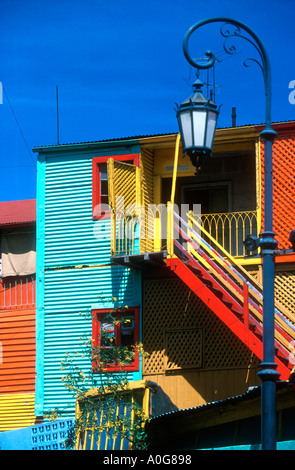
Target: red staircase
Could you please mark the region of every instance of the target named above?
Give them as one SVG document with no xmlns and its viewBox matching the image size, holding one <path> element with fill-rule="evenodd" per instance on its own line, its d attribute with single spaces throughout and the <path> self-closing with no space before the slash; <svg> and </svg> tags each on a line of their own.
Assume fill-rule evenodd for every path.
<svg viewBox="0 0 295 470">
<path fill-rule="evenodd" d="M 189 251 L 177 240 L 173 238 L 173 254 L 167 257 L 166 264 L 227 326 L 259 359 L 263 361 L 263 345 L 262 341 L 263 331 L 262 290 L 255 279 L 250 276 L 240 265 L 233 266 L 232 259 L 229 254 L 224 253 L 223 256 L 215 249 L 200 235 L 198 230 L 192 228 L 192 221 L 198 225 L 192 218 L 189 225 L 174 212 L 174 228 L 185 242 L 189 243 Z M 292 316 L 281 306 L 283 312 L 275 308 L 275 350 L 277 370 L 280 374 L 280 380 L 291 380 L 292 372 L 295 363 L 293 354 L 295 341 L 295 327 L 292 321 Z"/>
</svg>

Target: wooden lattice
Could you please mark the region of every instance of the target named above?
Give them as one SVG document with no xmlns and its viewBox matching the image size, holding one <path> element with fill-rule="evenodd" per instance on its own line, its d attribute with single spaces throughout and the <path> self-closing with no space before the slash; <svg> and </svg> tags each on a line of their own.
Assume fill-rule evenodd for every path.
<svg viewBox="0 0 295 470">
<path fill-rule="evenodd" d="M 202 329 L 184 329 L 168 331 L 165 332 L 165 370 L 189 369 L 202 367 L 203 334 Z"/>
<path fill-rule="evenodd" d="M 247 269 L 247 270 L 252 277 L 261 284 L 262 282 L 262 270 L 260 269 L 251 270 L 253 269 Z"/>
<path fill-rule="evenodd" d="M 129 208 L 129 214 L 127 215 L 132 215 L 130 209 L 138 203 L 141 202 L 137 199 L 136 182 L 136 166 L 122 162 L 114 161 L 109 160 L 108 167 L 110 167 L 113 163 L 113 181 L 110 177 L 109 182 L 109 195 L 111 199 L 111 205 L 117 213 L 125 214 L 126 208 Z"/>
<path fill-rule="evenodd" d="M 278 272 L 275 277 L 275 296 L 276 300 L 286 308 L 294 317 L 294 325 L 295 323 L 295 271 Z"/>
<path fill-rule="evenodd" d="M 154 241 L 152 236 L 151 236 L 154 232 L 153 219 L 149 215 L 148 209 L 150 205 L 154 203 L 154 199 L 153 195 L 154 191 L 154 183 L 153 179 L 154 165 L 154 157 L 152 152 L 145 148 L 141 148 L 141 154 L 140 165 L 142 177 L 141 183 L 142 187 L 142 195 L 143 205 L 145 213 L 144 235 L 143 237 L 141 233 L 140 248 L 141 253 L 146 252 L 150 252 L 154 251 Z"/>
<path fill-rule="evenodd" d="M 144 288 L 143 323 L 144 327 L 143 336 L 143 343 L 145 351 L 150 355 L 144 359 L 144 374 L 148 375 L 165 373 L 170 370 L 190 368 L 217 369 L 244 367 L 248 367 L 252 360 L 252 366 L 257 366 L 259 362 L 258 358 L 253 358 L 250 351 L 211 311 L 181 280 L 167 280 L 145 281 Z"/>
<path fill-rule="evenodd" d="M 290 232 L 295 228 L 295 166 L 294 162 L 295 154 L 295 135 L 276 137 L 273 146 L 273 227 L 280 249 L 290 248 L 290 244 L 288 241 Z M 263 189 L 264 185 L 264 177 L 263 158 L 264 146 L 262 141 L 262 150 L 262 209 L 264 205 Z"/>
</svg>

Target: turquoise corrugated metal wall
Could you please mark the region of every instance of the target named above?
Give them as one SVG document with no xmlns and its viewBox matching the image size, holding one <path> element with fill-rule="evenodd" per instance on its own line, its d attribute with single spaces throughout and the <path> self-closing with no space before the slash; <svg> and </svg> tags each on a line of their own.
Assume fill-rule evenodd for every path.
<svg viewBox="0 0 295 470">
<path fill-rule="evenodd" d="M 56 407 L 67 410 L 70 417 L 74 410 L 75 402 L 63 385 L 61 378 L 64 374 L 60 367 L 66 353 L 82 352 L 83 346 L 79 338 L 85 333 L 91 337 L 91 321 L 80 314 L 95 308 L 106 308 L 115 306 L 113 302 L 106 302 L 107 299 L 118 298 L 117 305 L 141 306 L 141 281 L 139 273 L 111 264 L 110 257 L 110 220 L 92 221 L 92 158 L 100 155 L 110 155 L 140 152 L 136 145 L 132 149 L 120 148 L 88 152 L 78 151 L 71 153 L 67 152 L 39 154 L 38 165 L 37 226 L 37 374 L 36 397 L 36 415 L 40 417 L 45 412 Z M 80 353 L 77 357 L 77 364 L 87 372 L 90 365 L 87 358 L 82 358 Z M 130 380 L 141 380 L 141 371 L 130 375 Z"/>
</svg>

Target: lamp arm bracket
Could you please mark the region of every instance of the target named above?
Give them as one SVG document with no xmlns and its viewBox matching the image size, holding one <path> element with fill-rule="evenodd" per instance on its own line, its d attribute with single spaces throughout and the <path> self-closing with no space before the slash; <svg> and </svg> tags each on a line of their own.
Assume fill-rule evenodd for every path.
<svg viewBox="0 0 295 470">
<path fill-rule="evenodd" d="M 242 63 L 246 67 L 250 66 L 250 62 L 256 63 L 260 68 L 264 79 L 266 103 L 266 129 L 271 129 L 271 72 L 269 59 L 267 53 L 261 40 L 252 29 L 243 23 L 237 20 L 225 17 L 214 17 L 200 21 L 191 26 L 186 33 L 183 40 L 183 51 L 187 60 L 192 66 L 198 70 L 207 69 L 211 68 L 218 59 L 216 57 L 212 51 L 206 51 L 205 54 L 208 59 L 206 63 L 201 63 L 193 59 L 190 55 L 188 45 L 189 39 L 193 32 L 194 32 L 201 27 L 213 23 L 223 23 L 220 29 L 221 36 L 225 38 L 223 44 L 224 51 L 228 54 L 232 54 L 236 53 L 236 47 L 228 42 L 230 38 L 238 38 L 246 40 L 248 42 L 255 48 L 259 55 L 260 60 L 248 58 Z M 248 34 L 243 36 L 242 31 L 246 32 Z"/>
</svg>

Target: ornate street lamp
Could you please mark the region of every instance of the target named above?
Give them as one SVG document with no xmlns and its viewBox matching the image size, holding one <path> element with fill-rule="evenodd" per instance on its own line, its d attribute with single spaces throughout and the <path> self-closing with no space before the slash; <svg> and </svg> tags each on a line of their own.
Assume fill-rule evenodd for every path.
<svg viewBox="0 0 295 470">
<path fill-rule="evenodd" d="M 206 63 L 199 63 L 192 59 L 188 50 L 188 41 L 192 33 L 202 26 L 212 23 L 223 22 L 220 32 L 224 39 L 223 48 L 226 53 L 231 54 L 236 52 L 234 45 L 228 46 L 228 40 L 233 37 L 243 39 L 250 43 L 258 52 L 260 60 L 251 58 L 244 61 L 246 67 L 251 60 L 259 65 L 263 75 L 265 90 L 265 128 L 260 134 L 265 143 L 264 162 L 264 231 L 255 242 L 261 249 L 261 254 L 263 261 L 263 361 L 260 365 L 261 370 L 258 374 L 261 380 L 261 434 L 263 450 L 276 450 L 276 384 L 280 375 L 276 370 L 274 340 L 274 287 L 275 265 L 274 257 L 277 246 L 273 230 L 273 190 L 272 167 L 272 143 L 277 133 L 271 128 L 271 73 L 269 59 L 263 44 L 257 35 L 247 26 L 239 21 L 224 17 L 218 17 L 201 21 L 192 26 L 185 34 L 183 42 L 183 48 L 184 54 L 189 63 L 198 70 L 211 68 L 217 59 L 211 51 L 205 52 L 208 59 Z M 208 134 L 213 139 L 217 117 L 216 105 L 210 107 L 208 100 L 203 101 L 195 93 L 192 97 L 181 105 L 177 111 L 184 150 L 190 155 L 208 155 L 213 143 L 205 140 Z M 209 122 L 204 116 L 209 116 L 209 112 L 215 123 L 208 126 Z M 196 131 L 196 138 L 191 135 L 192 130 Z M 230 31 L 230 27 L 234 27 L 234 32 Z M 247 243 L 253 243 L 253 240 L 248 240 Z M 198 102 L 194 107 L 194 100 Z"/>
<path fill-rule="evenodd" d="M 201 167 L 205 158 L 211 155 L 217 120 L 219 112 L 216 105 L 212 100 L 205 97 L 201 91 L 203 84 L 198 77 L 193 86 L 194 90 L 193 94 L 178 107 L 177 112 L 177 116 L 183 147 L 184 153 L 189 155 L 192 163 L 198 171 Z"/>
</svg>

